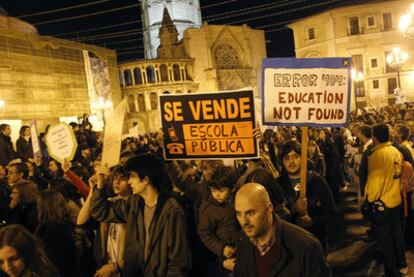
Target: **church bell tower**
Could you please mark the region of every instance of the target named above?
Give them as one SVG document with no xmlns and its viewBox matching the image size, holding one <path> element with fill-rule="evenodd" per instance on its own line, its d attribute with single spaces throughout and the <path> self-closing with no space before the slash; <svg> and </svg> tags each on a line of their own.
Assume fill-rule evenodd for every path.
<svg viewBox="0 0 414 277">
<path fill-rule="evenodd" d="M 166 7 L 173 23 L 177 29 L 178 33 L 178 39 L 181 40 L 184 32 L 187 28 L 200 28 L 202 23 L 199 0 L 141 0 L 142 19 L 144 35 L 145 58 L 150 59 L 157 58 L 157 49 L 160 44 L 159 34 L 163 19 L 164 9 Z"/>
</svg>

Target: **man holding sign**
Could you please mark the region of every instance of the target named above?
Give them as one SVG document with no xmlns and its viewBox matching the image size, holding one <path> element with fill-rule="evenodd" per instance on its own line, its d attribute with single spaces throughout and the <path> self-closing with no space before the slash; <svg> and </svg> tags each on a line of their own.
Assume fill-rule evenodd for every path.
<svg viewBox="0 0 414 277">
<path fill-rule="evenodd" d="M 289 200 L 292 210 L 296 215 L 297 224 L 310 230 L 320 239 L 322 244 L 325 245 L 325 228 L 336 214 L 336 208 L 331 193 L 324 180 L 319 175 L 307 172 L 308 127 L 343 127 L 348 124 L 350 109 L 350 87 L 351 81 L 350 77 L 351 58 L 330 58 L 308 59 L 283 58 L 279 59 L 267 59 L 263 61 L 263 90 L 262 95 L 263 125 L 301 126 L 301 147 L 289 144 L 285 146 L 282 152 L 284 174 L 279 180 L 285 191 Z M 309 184 L 309 191 L 306 190 Z"/>
<path fill-rule="evenodd" d="M 300 146 L 293 142 L 287 142 L 282 148 L 281 156 L 283 165 L 282 174 L 277 181 L 282 187 L 287 200 L 287 205 L 292 214 L 294 223 L 306 229 L 315 235 L 319 240 L 324 248 L 326 248 L 326 236 L 325 231 L 327 226 L 335 222 L 338 212 L 331 192 L 328 185 L 323 177 L 313 171 L 308 171 L 306 182 L 307 189 L 306 194 L 306 198 L 299 198 L 300 187 L 301 153 Z"/>
</svg>

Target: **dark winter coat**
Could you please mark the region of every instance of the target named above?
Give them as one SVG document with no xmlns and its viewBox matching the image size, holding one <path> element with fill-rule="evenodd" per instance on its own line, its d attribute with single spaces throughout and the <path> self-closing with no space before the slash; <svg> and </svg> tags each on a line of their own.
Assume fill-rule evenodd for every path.
<svg viewBox="0 0 414 277">
<path fill-rule="evenodd" d="M 0 134 L 0 165 L 5 166 L 12 160 L 16 158 L 16 154 L 13 148 L 12 142 L 10 137 Z"/>
<path fill-rule="evenodd" d="M 60 222 L 49 222 L 39 226 L 36 231 L 36 234 L 43 242 L 47 255 L 52 262 L 63 277 L 80 276 L 79 260 L 76 254 L 75 243 L 72 234 L 73 227 L 71 224 Z"/>
<path fill-rule="evenodd" d="M 21 159 L 24 162 L 28 161 L 29 158 L 33 158 L 33 151 L 31 137 L 28 141 L 22 137 L 19 137 L 19 138 L 16 142 L 17 157 Z"/>
<path fill-rule="evenodd" d="M 144 260 L 145 235 L 144 214 L 145 202 L 139 195 L 132 195 L 126 200 L 119 199 L 114 202 L 108 201 L 104 190 L 95 189 L 93 193 L 91 207 L 91 213 L 94 218 L 99 221 L 118 223 L 126 223 L 126 242 L 124 256 L 123 276 L 129 277 L 142 276 L 148 277 L 181 276 L 187 276 L 191 266 L 191 255 L 184 213 L 178 202 L 169 195 L 161 194 L 159 195 L 156 209 L 150 225 L 150 236 L 151 243 L 147 254 L 148 258 Z"/>
<path fill-rule="evenodd" d="M 277 258 L 275 258 L 269 276 L 286 277 L 327 277 L 331 275 L 321 246 L 317 239 L 311 234 L 304 230 L 281 219 L 274 215 L 276 227 L 275 235 L 276 241 L 276 252 Z M 236 264 L 234 270 L 234 277 L 248 277 L 257 276 L 257 271 L 255 261 L 255 248 L 247 236 L 243 235 L 241 240 L 236 248 Z"/>
<path fill-rule="evenodd" d="M 313 221 L 313 225 L 309 230 L 323 242 L 325 234 L 325 230 L 328 225 L 333 224 L 336 220 L 338 213 L 336 205 L 329 187 L 324 178 L 315 172 L 313 171 L 308 171 L 307 178 L 307 188 L 306 192 L 308 212 Z M 277 179 L 284 191 L 287 202 L 287 206 L 292 212 L 292 208 L 299 197 L 298 193 L 296 193 L 287 174 L 284 174 Z M 293 222 L 295 222 L 295 214 L 292 214 L 293 218 Z"/>
<path fill-rule="evenodd" d="M 226 245 L 233 246 L 239 240 L 240 234 L 240 230 L 235 213 L 233 204 L 229 202 L 225 203 L 218 203 L 211 195 L 207 200 L 203 201 L 199 212 L 198 233 L 203 243 L 207 248 L 218 256 L 223 256 L 223 250 Z"/>
</svg>

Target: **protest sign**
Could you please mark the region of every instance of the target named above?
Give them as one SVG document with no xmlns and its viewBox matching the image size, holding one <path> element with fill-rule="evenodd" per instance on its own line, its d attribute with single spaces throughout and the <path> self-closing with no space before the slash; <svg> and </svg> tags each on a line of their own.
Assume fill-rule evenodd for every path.
<svg viewBox="0 0 414 277">
<path fill-rule="evenodd" d="M 35 119 L 34 121 L 33 119 L 30 125 L 31 131 L 31 137 L 33 153 L 33 157 L 40 156 L 40 157 L 42 156 L 40 146 L 38 137 L 37 132 L 37 127 Z"/>
<path fill-rule="evenodd" d="M 262 113 L 263 125 L 276 125 L 301 126 L 302 135 L 301 142 L 300 199 L 306 199 L 308 127 L 339 127 L 346 126 L 349 122 L 351 78 L 350 79 L 351 58 L 325 58 L 311 59 L 279 58 L 277 59 L 264 59 L 262 67 L 263 71 L 262 78 Z M 307 210 L 302 216 L 309 220 Z"/>
<path fill-rule="evenodd" d="M 121 148 L 122 130 L 123 130 L 124 118 L 127 108 L 127 101 L 125 98 L 112 112 L 108 112 L 107 115 L 106 125 L 104 127 L 104 137 L 102 159 L 102 164 L 110 167 L 117 165 L 119 162 Z"/>
<path fill-rule="evenodd" d="M 65 159 L 69 161 L 72 160 L 76 152 L 77 146 L 77 142 L 73 131 L 71 127 L 64 123 L 60 123 L 50 126 L 46 135 L 45 138 L 49 154 L 52 158 L 56 160 L 62 164 Z"/>
<path fill-rule="evenodd" d="M 317 127 L 337 127 L 346 126 L 349 120 L 350 104 L 350 91 L 351 87 L 350 72 L 351 63 L 350 58 L 326 58 L 310 59 L 279 58 L 275 59 L 264 59 L 263 66 L 262 116 L 264 125 L 310 126 Z"/>
<path fill-rule="evenodd" d="M 159 95 L 161 125 L 164 133 L 164 146 L 166 159 L 207 159 L 230 158 L 254 158 L 258 157 L 258 151 L 257 142 L 253 136 L 253 131 L 255 127 L 254 99 L 253 92 L 251 89 L 238 91 L 214 93 L 202 93 L 179 95 Z"/>
</svg>

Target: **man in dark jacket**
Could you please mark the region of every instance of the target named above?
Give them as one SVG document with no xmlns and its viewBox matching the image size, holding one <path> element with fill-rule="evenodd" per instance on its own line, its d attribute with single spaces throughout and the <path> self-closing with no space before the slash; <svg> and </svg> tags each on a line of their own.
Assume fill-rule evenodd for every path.
<svg viewBox="0 0 414 277">
<path fill-rule="evenodd" d="M 129 159 L 125 165 L 130 174 L 129 180 L 133 193 L 127 200 L 120 199 L 114 202 L 109 202 L 105 196 L 104 185 L 99 182 L 93 193 L 91 207 L 92 216 L 99 221 L 118 223 L 126 223 L 126 240 L 123 264 L 114 263 L 114 268 L 121 268 L 124 276 L 186 276 L 191 266 L 191 255 L 184 213 L 178 202 L 171 195 L 172 187 L 167 178 L 163 162 L 151 154 L 142 154 Z"/>
<path fill-rule="evenodd" d="M 10 161 L 16 158 L 16 154 L 13 148 L 11 139 L 10 137 L 11 133 L 11 129 L 10 125 L 6 124 L 1 124 L 0 127 L 0 165 L 5 166 L 7 166 Z"/>
<path fill-rule="evenodd" d="M 335 223 L 338 213 L 337 208 L 335 203 L 329 186 L 323 177 L 313 171 L 308 171 L 307 176 L 307 182 L 306 199 L 299 199 L 300 187 L 301 149 L 297 143 L 293 142 L 288 142 L 282 148 L 281 155 L 283 168 L 281 177 L 277 179 L 283 190 L 287 201 L 287 206 L 292 214 L 292 222 L 297 225 L 308 230 L 318 238 L 325 249 L 326 245 L 326 230 Z"/>
<path fill-rule="evenodd" d="M 265 188 L 258 184 L 250 183 L 243 186 L 237 193 L 235 203 L 236 214 L 239 222 L 245 234 L 236 248 L 236 254 L 234 258 L 225 260 L 223 264 L 227 269 L 233 269 L 235 277 L 246 276 L 256 276 L 260 277 L 264 276 L 293 277 L 305 276 L 310 277 L 330 276 L 330 272 L 323 253 L 322 247 L 316 238 L 306 231 L 281 219 L 273 213 L 273 208 Z"/>
</svg>

